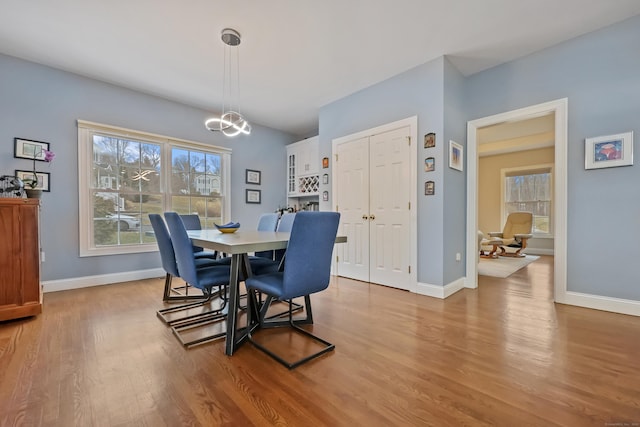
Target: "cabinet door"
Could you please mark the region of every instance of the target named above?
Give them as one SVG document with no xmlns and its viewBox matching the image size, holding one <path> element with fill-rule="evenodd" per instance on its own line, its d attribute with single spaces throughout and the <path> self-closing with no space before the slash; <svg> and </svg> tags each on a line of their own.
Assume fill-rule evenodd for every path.
<svg viewBox="0 0 640 427">
<path fill-rule="evenodd" d="M 320 168 L 319 166 L 320 162 L 319 157 L 319 137 L 314 137 L 307 140 L 307 153 L 306 157 L 307 171 L 306 173 L 314 175 L 319 173 Z"/>
<path fill-rule="evenodd" d="M 298 156 L 297 150 L 295 146 L 288 146 L 286 150 L 287 154 L 287 194 L 290 196 L 297 194 L 297 178 Z"/>
</svg>

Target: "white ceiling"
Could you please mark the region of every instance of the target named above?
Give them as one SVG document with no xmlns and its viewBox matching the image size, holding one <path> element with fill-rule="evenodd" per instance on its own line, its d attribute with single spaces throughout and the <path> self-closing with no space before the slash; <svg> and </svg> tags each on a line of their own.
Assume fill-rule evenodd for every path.
<svg viewBox="0 0 640 427">
<path fill-rule="evenodd" d="M 640 0 L 630 0 L 244 0 L 0 0 L 0 52 L 216 112 L 221 108 L 223 45 L 220 39 L 220 31 L 228 26 L 243 34 L 240 47 L 241 99 L 242 112 L 251 121 L 305 137 L 316 131 L 319 107 L 425 62 L 446 54 L 464 75 L 468 75 L 619 21 L 640 13 Z"/>
</svg>

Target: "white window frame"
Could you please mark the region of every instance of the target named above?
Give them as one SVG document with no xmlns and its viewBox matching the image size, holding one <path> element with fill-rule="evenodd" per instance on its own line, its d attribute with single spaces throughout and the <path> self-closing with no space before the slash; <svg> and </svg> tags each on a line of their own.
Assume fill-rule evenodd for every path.
<svg viewBox="0 0 640 427">
<path fill-rule="evenodd" d="M 115 245 L 96 247 L 93 241 L 92 201 L 90 184 L 93 159 L 92 152 L 92 137 L 94 133 L 116 137 L 155 143 L 161 146 L 161 153 L 163 161 L 161 171 L 161 190 L 164 212 L 171 209 L 170 185 L 171 161 L 171 151 L 173 147 L 178 147 L 221 155 L 221 177 L 222 181 L 221 194 L 223 201 L 223 210 L 222 215 L 224 220 L 230 218 L 231 206 L 231 149 L 198 142 L 181 139 L 82 120 L 77 120 L 78 132 L 78 174 L 79 192 L 79 241 L 80 257 L 151 252 L 159 250 L 156 243 L 127 245 Z"/>
<path fill-rule="evenodd" d="M 548 170 L 551 175 L 550 190 L 549 223 L 549 233 L 539 233 L 533 232 L 534 238 L 553 238 L 554 234 L 554 224 L 555 220 L 554 215 L 554 181 L 555 177 L 554 168 L 554 164 L 550 163 L 545 164 L 527 165 L 527 166 L 508 168 L 502 168 L 500 171 L 501 176 L 500 181 L 500 198 L 501 224 L 505 224 L 507 216 L 505 205 L 505 180 L 507 176 L 521 175 L 525 175 L 544 170 Z"/>
</svg>

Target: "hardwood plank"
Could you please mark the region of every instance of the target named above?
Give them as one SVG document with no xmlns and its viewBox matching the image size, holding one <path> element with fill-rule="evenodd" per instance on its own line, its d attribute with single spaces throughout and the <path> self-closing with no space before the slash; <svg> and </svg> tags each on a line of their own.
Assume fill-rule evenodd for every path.
<svg viewBox="0 0 640 427">
<path fill-rule="evenodd" d="M 556 304 L 552 300 L 553 258 L 545 256 L 506 279 L 480 277 L 478 290 L 462 290 L 444 301 L 371 284 L 333 277 L 330 289 L 313 296 L 315 324 L 309 329 L 336 344 L 336 350 L 291 372 L 249 345 L 242 346 L 233 357 L 226 357 L 222 340 L 185 350 L 154 313 L 162 306 L 162 278 L 45 294 L 43 313 L 36 317 L 0 323 L 0 426 L 298 426 L 303 425 L 352 426 L 362 425 L 487 426 L 602 426 L 608 423 L 640 423 L 637 356 L 640 352 L 640 318 Z M 257 333 L 259 340 L 274 340 L 269 330 Z M 281 336 L 277 339 L 298 344 L 298 339 Z M 308 350 L 306 343 L 299 343 L 296 350 Z"/>
</svg>

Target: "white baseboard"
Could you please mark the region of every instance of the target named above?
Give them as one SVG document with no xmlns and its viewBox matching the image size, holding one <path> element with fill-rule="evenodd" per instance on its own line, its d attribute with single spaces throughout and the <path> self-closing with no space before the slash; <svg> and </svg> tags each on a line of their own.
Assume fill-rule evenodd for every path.
<svg viewBox="0 0 640 427">
<path fill-rule="evenodd" d="M 524 252 L 527 254 L 534 255 L 549 255 L 553 256 L 554 255 L 554 251 L 553 249 L 535 248 L 527 247 Z"/>
<path fill-rule="evenodd" d="M 640 316 L 640 301 L 621 299 L 567 291 L 567 292 L 557 297 L 555 302 L 559 303 L 594 309 L 635 316 Z"/>
<path fill-rule="evenodd" d="M 460 278 L 444 286 L 440 286 L 429 284 L 422 283 L 418 283 L 416 287 L 416 293 L 424 295 L 441 299 L 444 299 L 465 287 L 465 278 Z"/>
<path fill-rule="evenodd" d="M 100 275 L 80 277 L 47 281 L 42 282 L 43 292 L 52 292 L 82 288 L 138 280 L 163 277 L 167 274 L 161 267 L 155 269 L 141 270 Z"/>
</svg>

